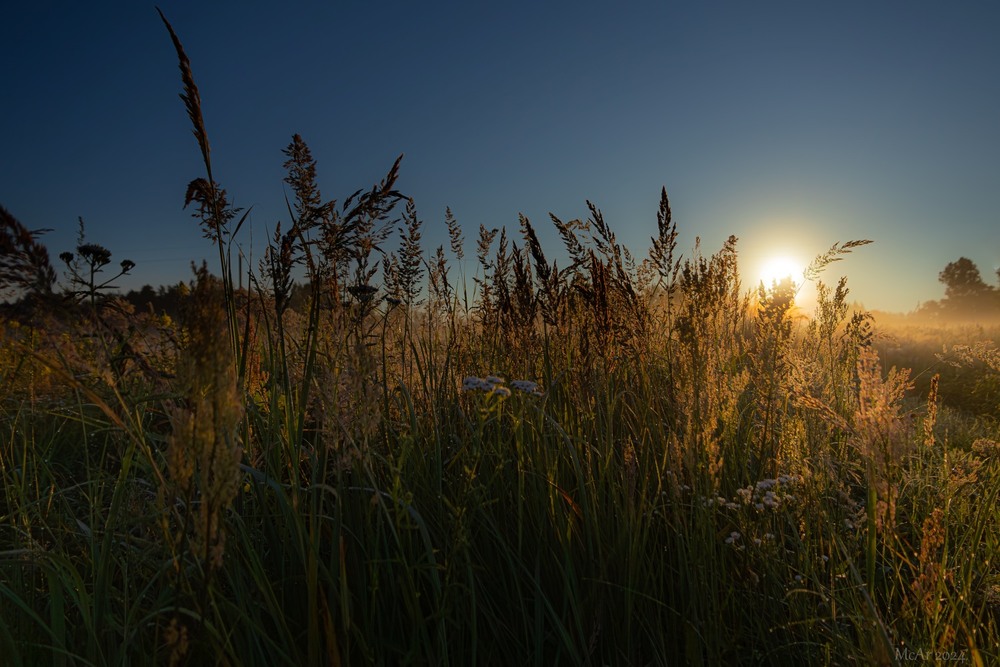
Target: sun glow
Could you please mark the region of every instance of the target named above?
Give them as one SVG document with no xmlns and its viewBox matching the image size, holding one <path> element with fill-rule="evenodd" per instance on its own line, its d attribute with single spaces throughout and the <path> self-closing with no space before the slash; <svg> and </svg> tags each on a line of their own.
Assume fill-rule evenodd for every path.
<svg viewBox="0 0 1000 667">
<path fill-rule="evenodd" d="M 759 280 L 762 281 L 765 287 L 771 287 L 772 284 L 780 282 L 789 277 L 793 284 L 797 286 L 803 282 L 803 274 L 804 266 L 796 260 L 788 256 L 775 256 L 767 259 L 761 264 L 759 275 Z"/>
</svg>

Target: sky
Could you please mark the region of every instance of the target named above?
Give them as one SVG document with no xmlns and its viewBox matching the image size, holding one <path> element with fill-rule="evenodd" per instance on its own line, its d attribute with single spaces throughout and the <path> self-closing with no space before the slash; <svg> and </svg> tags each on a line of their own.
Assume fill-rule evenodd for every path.
<svg viewBox="0 0 1000 667">
<path fill-rule="evenodd" d="M 838 241 L 873 239 L 823 276 L 830 282 L 846 274 L 853 297 L 869 308 L 902 312 L 945 293 L 937 273 L 962 255 L 976 262 L 986 282 L 996 286 L 1000 239 L 996 201 L 1000 179 L 1000 4 L 983 2 L 565 2 L 160 2 L 185 47 L 200 91 L 216 179 L 251 215 L 238 240 L 258 258 L 277 221 L 288 221 L 282 150 L 298 132 L 313 150 L 324 199 L 340 199 L 381 179 L 399 153 L 404 153 L 398 189 L 414 199 L 424 226 L 425 250 L 447 243 L 444 213 L 448 205 L 465 230 L 467 256 L 473 257 L 479 224 L 516 231 L 519 212 L 531 219 L 549 256 L 560 257 L 561 245 L 547 217 L 586 218 L 588 199 L 600 208 L 620 241 L 641 258 L 649 248 L 661 187 L 666 186 L 680 234 L 679 249 L 689 257 L 698 236 L 706 253 L 716 252 L 730 233 L 739 237 L 740 262 L 748 285 L 758 280 L 761 263 L 785 255 L 806 263 Z M 4 100 L 0 105 L 0 203 L 30 229 L 53 228 L 44 238 L 53 259 L 75 245 L 79 216 L 84 217 L 88 239 L 137 264 L 124 289 L 187 280 L 192 260 L 217 266 L 217 254 L 183 206 L 186 184 L 205 173 L 183 104 L 175 51 L 153 5 L 133 1 L 89 3 L 36 1 L 7 4 L 0 26 Z"/>
</svg>

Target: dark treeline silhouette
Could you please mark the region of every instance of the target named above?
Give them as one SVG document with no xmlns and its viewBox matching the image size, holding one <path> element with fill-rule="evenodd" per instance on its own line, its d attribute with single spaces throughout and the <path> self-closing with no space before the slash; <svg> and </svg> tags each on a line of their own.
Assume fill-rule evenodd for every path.
<svg viewBox="0 0 1000 667">
<path fill-rule="evenodd" d="M 190 292 L 189 285 L 183 281 L 172 285 L 154 288 L 150 285 L 144 285 L 140 290 L 132 290 L 122 295 L 123 298 L 135 307 L 137 311 L 145 311 L 150 310 L 159 314 L 167 314 L 173 317 L 179 313 L 185 298 Z"/>
<path fill-rule="evenodd" d="M 180 313 L 186 298 L 190 294 L 191 286 L 189 282 L 181 281 L 175 284 L 155 288 L 148 284 L 137 290 L 132 290 L 119 295 L 128 302 L 138 311 L 151 311 L 157 314 L 165 314 L 175 318 Z M 303 283 L 292 283 L 289 299 L 289 308 L 301 311 L 307 307 L 309 295 L 309 286 Z M 247 294 L 245 290 L 237 290 L 236 296 L 239 300 L 241 296 L 245 298 Z"/>
</svg>

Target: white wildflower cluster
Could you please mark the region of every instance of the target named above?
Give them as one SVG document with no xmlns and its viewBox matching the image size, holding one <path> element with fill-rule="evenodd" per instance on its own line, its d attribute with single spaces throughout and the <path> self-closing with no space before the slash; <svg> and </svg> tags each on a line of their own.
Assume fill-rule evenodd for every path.
<svg viewBox="0 0 1000 667">
<path fill-rule="evenodd" d="M 746 543 L 748 544 L 752 543 L 754 547 L 762 547 L 765 545 L 774 543 L 777 537 L 772 533 L 768 532 L 760 536 L 752 536 L 748 535 Z M 741 541 L 743 535 L 737 531 L 733 531 L 725 538 L 725 544 L 734 546 L 739 549 L 743 549 Z"/>
<path fill-rule="evenodd" d="M 494 375 L 490 375 L 485 378 L 481 378 L 473 376 L 466 377 L 463 382 L 462 391 L 466 392 L 473 391 L 480 391 L 505 398 L 511 395 L 510 389 L 504 386 L 504 379 Z"/>
<path fill-rule="evenodd" d="M 773 543 L 777 537 L 773 533 L 767 532 L 761 537 L 754 537 L 752 541 L 755 546 L 759 547 L 767 543 Z"/>
<path fill-rule="evenodd" d="M 744 505 L 753 505 L 756 510 L 761 511 L 767 509 L 776 510 L 783 505 L 795 502 L 795 497 L 788 489 L 801 481 L 801 477 L 797 475 L 782 475 L 775 479 L 764 479 L 753 485 L 737 490 L 737 496 Z"/>
<path fill-rule="evenodd" d="M 707 497 L 702 497 L 703 504 L 706 508 L 710 508 L 716 506 L 732 510 L 739 508 L 738 504 L 723 497 L 720 496 L 715 498 Z"/>
<path fill-rule="evenodd" d="M 514 380 L 509 384 L 512 388 L 518 391 L 536 396 L 542 396 L 543 392 L 538 384 L 534 382 L 526 380 Z"/>
<path fill-rule="evenodd" d="M 517 391 L 535 396 L 542 396 L 543 392 L 537 383 L 526 380 L 515 380 L 510 383 L 510 388 L 504 386 L 506 380 L 493 374 L 483 378 L 473 376 L 465 377 L 462 386 L 462 392 L 479 391 L 505 398 L 511 396 L 511 388 Z"/>
<path fill-rule="evenodd" d="M 491 392 L 495 387 L 503 384 L 506 381 L 498 376 L 490 375 L 485 378 L 481 378 L 473 376 L 466 377 L 463 382 L 463 391 L 472 391 L 477 390 Z"/>
</svg>

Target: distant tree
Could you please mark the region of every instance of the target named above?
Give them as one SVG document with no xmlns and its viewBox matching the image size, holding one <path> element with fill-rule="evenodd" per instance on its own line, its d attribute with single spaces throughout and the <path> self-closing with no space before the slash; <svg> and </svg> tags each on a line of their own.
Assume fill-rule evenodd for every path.
<svg viewBox="0 0 1000 667">
<path fill-rule="evenodd" d="M 186 282 L 181 281 L 176 284 L 167 286 L 161 285 L 155 291 L 155 296 L 151 301 L 155 311 L 162 312 L 174 316 L 178 315 L 187 295 L 189 294 L 190 290 Z M 148 295 L 152 288 L 148 292 L 145 285 L 139 294 Z"/>
<path fill-rule="evenodd" d="M 939 281 L 946 285 L 946 299 L 962 299 L 970 297 L 976 297 L 992 290 L 982 279 L 978 268 L 974 262 L 962 256 L 959 260 L 949 263 L 939 275 Z"/>
<path fill-rule="evenodd" d="M 975 263 L 966 257 L 961 257 L 957 261 L 949 263 L 939 274 L 939 281 L 945 285 L 945 298 L 942 303 L 945 308 L 954 312 L 958 310 L 968 315 L 980 309 L 991 310 L 997 303 L 997 292 L 994 288 L 983 281 L 979 270 Z"/>
<path fill-rule="evenodd" d="M 159 298 L 156 290 L 150 285 L 146 283 L 139 291 L 131 290 L 123 296 L 125 299 L 134 306 L 137 311 L 146 311 L 151 307 L 155 310 L 160 309 Z"/>
</svg>

